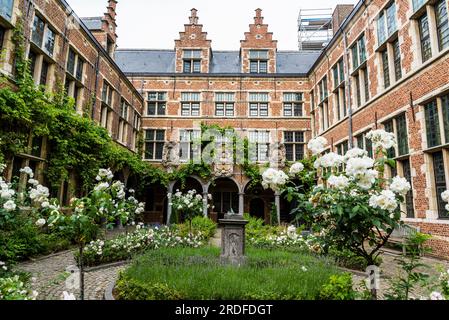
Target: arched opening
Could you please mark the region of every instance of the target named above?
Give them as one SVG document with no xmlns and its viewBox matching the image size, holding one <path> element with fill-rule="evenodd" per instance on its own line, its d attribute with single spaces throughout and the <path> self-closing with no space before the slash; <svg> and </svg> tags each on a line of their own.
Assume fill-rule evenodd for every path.
<svg viewBox="0 0 449 320">
<path fill-rule="evenodd" d="M 210 214 L 210 218 L 215 221 L 219 219 L 223 219 L 225 214 L 232 212 L 237 214 L 239 211 L 239 189 L 236 183 L 232 179 L 226 178 L 220 178 L 215 180 L 209 188 L 209 192 L 212 196 L 213 202 L 213 208 Z"/>
<path fill-rule="evenodd" d="M 184 193 L 190 190 L 195 190 L 198 194 L 202 194 L 203 192 L 203 188 L 201 184 L 197 179 L 192 177 L 188 177 L 183 184 L 182 181 L 177 181 L 174 186 L 173 188 L 173 192 L 175 192 L 178 190 Z"/>
<path fill-rule="evenodd" d="M 275 199 L 274 192 L 270 189 L 265 190 L 261 184 L 257 183 L 249 182 L 245 188 L 245 203 L 244 207 L 246 212 L 255 217 L 263 219 L 266 223 L 270 223 L 270 212 Z"/>
<path fill-rule="evenodd" d="M 259 218 L 263 220 L 265 220 L 265 202 L 260 198 L 255 198 L 251 200 L 249 206 L 249 212 L 252 217 Z"/>
<path fill-rule="evenodd" d="M 145 210 L 144 214 L 143 219 L 145 223 L 155 224 L 159 224 L 166 223 L 167 217 L 167 191 L 166 187 L 159 184 L 153 184 L 144 190 L 143 199 L 145 203 Z"/>
<path fill-rule="evenodd" d="M 287 197 L 288 193 L 287 192 L 283 192 L 280 197 L 280 216 L 281 222 L 290 223 L 295 220 L 296 216 L 296 214 L 291 214 L 293 210 L 297 208 L 298 205 L 297 200 L 293 199 L 292 201 L 287 201 Z M 294 185 L 299 185 L 299 179 L 295 179 L 291 181 L 296 184 Z"/>
<path fill-rule="evenodd" d="M 197 194 L 202 195 L 203 193 L 203 187 L 201 183 L 197 178 L 193 177 L 188 177 L 184 182 L 180 181 L 178 181 L 174 184 L 172 192 L 175 193 L 179 191 L 183 193 L 186 193 L 191 190 L 195 190 Z M 185 217 L 183 212 L 181 212 L 172 209 L 172 213 L 170 217 L 170 224 L 176 223 L 174 224 L 182 223 L 185 221 Z"/>
</svg>

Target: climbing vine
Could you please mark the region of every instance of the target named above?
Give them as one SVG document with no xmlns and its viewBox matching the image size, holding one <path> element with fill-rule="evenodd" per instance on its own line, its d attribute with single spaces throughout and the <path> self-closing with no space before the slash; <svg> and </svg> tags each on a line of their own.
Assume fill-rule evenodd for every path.
<svg viewBox="0 0 449 320">
<path fill-rule="evenodd" d="M 83 189 L 88 190 L 100 167 L 109 167 L 117 171 L 127 167 L 131 174 L 141 175 L 148 171 L 148 165 L 143 162 L 139 156 L 115 144 L 110 137 L 107 131 L 87 116 L 88 112 L 81 115 L 75 113 L 74 100 L 66 95 L 63 87 L 58 83 L 56 93 L 47 93 L 44 87 L 36 87 L 30 72 L 29 62 L 25 57 L 25 42 L 22 23 L 18 23 L 13 35 L 13 40 L 15 44 L 15 59 L 14 82 L 3 76 L 0 91 L 0 160 L 4 158 L 9 159 L 20 153 L 30 153 L 28 142 L 30 137 L 47 137 L 48 160 L 46 176 L 51 187 L 59 186 L 63 181 L 68 179 L 71 173 L 75 174 Z M 141 148 L 141 142 L 137 145 Z"/>
<path fill-rule="evenodd" d="M 90 189 L 97 173 L 100 168 L 110 168 L 115 172 L 126 168 L 130 175 L 138 178 L 140 188 L 145 189 L 148 185 L 158 183 L 166 187 L 170 181 L 179 180 L 184 183 L 189 176 L 196 175 L 206 180 L 212 176 L 212 169 L 210 165 L 205 163 L 187 163 L 170 172 L 160 167 L 149 164 L 142 160 L 143 138 L 142 131 L 138 136 L 137 147 L 138 153 L 133 153 L 118 145 L 112 140 L 106 129 L 100 126 L 89 117 L 89 109 L 93 106 L 86 106 L 82 116 L 75 112 L 74 99 L 67 96 L 62 85 L 58 84 L 55 93 L 46 92 L 44 87 L 36 87 L 30 72 L 30 61 L 25 58 L 25 40 L 21 21 L 14 30 L 13 39 L 15 46 L 14 82 L 4 76 L 1 80 L 0 89 L 0 160 L 10 159 L 19 153 L 30 153 L 28 142 L 31 137 L 42 137 L 47 139 L 47 162 L 46 177 L 51 187 L 58 187 L 62 182 L 74 177 L 79 183 L 84 194 Z M 250 163 L 248 159 L 248 139 L 236 136 L 234 142 L 234 151 L 239 144 L 244 146 L 244 162 L 242 166 L 243 171 L 255 184 L 261 181 L 260 169 L 258 165 Z M 228 130 L 235 130 L 231 127 L 221 127 L 217 125 L 207 125 L 203 123 L 201 127 L 202 133 L 209 129 L 214 129 L 223 134 Z"/>
</svg>

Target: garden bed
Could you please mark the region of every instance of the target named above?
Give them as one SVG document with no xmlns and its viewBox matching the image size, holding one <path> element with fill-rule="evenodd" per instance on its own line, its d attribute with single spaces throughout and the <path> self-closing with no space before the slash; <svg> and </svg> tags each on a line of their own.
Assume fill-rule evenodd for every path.
<svg viewBox="0 0 449 320">
<path fill-rule="evenodd" d="M 322 293 L 323 286 L 327 284 L 332 275 L 342 274 L 332 263 L 330 259 L 317 257 L 307 254 L 294 253 L 285 251 L 275 251 L 250 248 L 247 253 L 247 263 L 241 267 L 235 267 L 219 264 L 220 248 L 205 247 L 204 248 L 165 248 L 155 251 L 151 251 L 134 260 L 133 264 L 121 274 L 114 291 L 116 300 L 171 300 L 186 299 L 190 300 L 251 299 L 282 299 L 287 300 L 318 299 Z"/>
</svg>

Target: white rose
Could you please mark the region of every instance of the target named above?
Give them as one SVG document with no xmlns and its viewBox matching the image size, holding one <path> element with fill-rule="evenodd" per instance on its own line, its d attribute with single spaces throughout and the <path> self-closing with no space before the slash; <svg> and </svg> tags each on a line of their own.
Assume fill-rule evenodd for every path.
<svg viewBox="0 0 449 320">
<path fill-rule="evenodd" d="M 390 190 L 400 195 L 404 196 L 411 190 L 411 186 L 407 179 L 397 176 L 395 177 L 394 177 L 390 186 Z"/>
<path fill-rule="evenodd" d="M 435 291 L 433 292 L 432 292 L 430 296 L 430 300 L 445 300 L 444 296 L 440 293 Z"/>
<path fill-rule="evenodd" d="M 33 172 L 31 168 L 27 166 L 28 167 L 25 167 L 19 170 L 21 173 L 25 173 L 26 174 L 31 178 L 35 177 L 34 176 Z"/>
<path fill-rule="evenodd" d="M 331 187 L 334 187 L 341 190 L 347 188 L 349 185 L 349 180 L 347 177 L 343 176 L 337 176 L 333 175 L 329 177 L 328 182 Z"/>
<path fill-rule="evenodd" d="M 325 150 L 325 146 L 326 146 L 328 142 L 327 141 L 324 137 L 317 137 L 317 138 L 310 140 L 308 144 L 308 148 L 312 153 L 313 155 L 317 155 L 321 153 Z"/>
<path fill-rule="evenodd" d="M 5 189 L 7 190 L 3 190 L 0 192 L 0 196 L 3 200 L 4 199 L 8 200 L 12 198 L 12 197 L 15 193 L 15 191 L 11 189 Z"/>
<path fill-rule="evenodd" d="M 304 165 L 298 161 L 291 166 L 290 171 L 289 171 L 291 175 L 296 175 L 304 170 Z"/>
<path fill-rule="evenodd" d="M 16 208 L 17 207 L 14 201 L 13 200 L 9 200 L 3 204 L 3 208 L 8 212 L 14 211 Z"/>
<path fill-rule="evenodd" d="M 365 150 L 358 148 L 353 148 L 349 150 L 348 150 L 344 157 L 345 162 L 352 158 L 362 158 L 368 156 L 368 152 Z"/>
<path fill-rule="evenodd" d="M 449 202 L 449 190 L 444 191 L 441 195 L 441 197 L 444 202 Z"/>
<path fill-rule="evenodd" d="M 46 220 L 42 218 L 40 220 L 39 218 L 36 222 L 36 225 L 39 227 L 41 227 L 45 225 L 46 224 Z"/>
</svg>

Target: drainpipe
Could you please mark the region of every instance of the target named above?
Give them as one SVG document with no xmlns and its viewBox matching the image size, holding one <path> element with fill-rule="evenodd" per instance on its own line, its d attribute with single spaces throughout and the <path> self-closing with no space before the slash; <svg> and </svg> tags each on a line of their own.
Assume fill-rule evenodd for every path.
<svg viewBox="0 0 449 320">
<path fill-rule="evenodd" d="M 352 116 L 351 93 L 351 89 L 350 91 L 352 80 L 351 82 L 351 77 L 349 71 L 349 51 L 347 45 L 347 39 L 346 34 L 343 29 L 343 33 L 344 55 L 344 64 L 346 81 L 345 90 L 345 95 L 346 105 L 348 109 L 348 145 L 349 149 L 353 149 L 353 128 Z"/>
<path fill-rule="evenodd" d="M 94 94 L 92 98 L 93 101 L 92 106 L 91 115 L 91 119 L 94 120 L 95 118 L 94 119 L 96 109 L 97 101 L 97 96 L 99 77 L 99 72 L 100 56 L 100 52 L 99 50 L 97 57 L 97 59 L 95 63 L 95 81 Z"/>
</svg>

